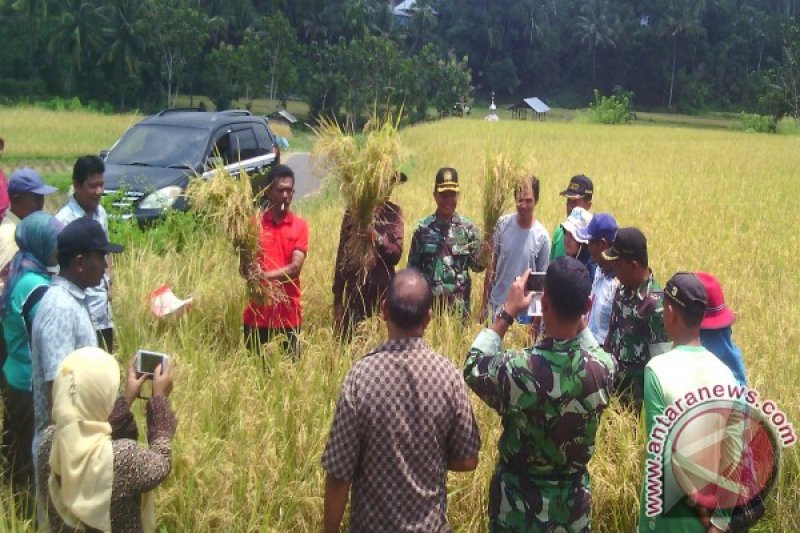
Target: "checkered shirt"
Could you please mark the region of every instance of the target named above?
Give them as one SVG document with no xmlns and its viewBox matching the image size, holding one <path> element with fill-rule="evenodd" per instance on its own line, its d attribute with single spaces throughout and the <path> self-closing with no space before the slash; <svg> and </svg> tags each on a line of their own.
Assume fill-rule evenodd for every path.
<svg viewBox="0 0 800 533">
<path fill-rule="evenodd" d="M 392 340 L 381 345 L 351 367 L 343 383 L 322 461 L 323 468 L 334 478 L 352 481 L 351 494 L 350 531 L 440 531 L 447 528 L 445 478 L 448 461 L 468 458 L 476 455 L 480 447 L 480 438 L 461 374 L 449 360 L 431 350 L 422 338 Z"/>
</svg>

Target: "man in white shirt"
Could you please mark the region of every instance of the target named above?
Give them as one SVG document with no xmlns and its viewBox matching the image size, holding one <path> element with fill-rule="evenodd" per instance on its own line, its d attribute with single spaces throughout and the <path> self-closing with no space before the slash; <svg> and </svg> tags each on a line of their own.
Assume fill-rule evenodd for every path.
<svg viewBox="0 0 800 533">
<path fill-rule="evenodd" d="M 72 178 L 74 193 L 68 200 L 65 206 L 56 214 L 56 218 L 62 222 L 65 226 L 77 219 L 84 217 L 90 218 L 100 223 L 108 238 L 108 218 L 105 210 L 100 203 L 104 190 L 104 175 L 105 167 L 102 159 L 93 155 L 87 155 L 78 158 L 74 166 Z M 111 265 L 110 260 L 105 273 L 99 285 L 86 289 L 86 304 L 98 338 L 98 345 L 105 348 L 109 353 L 113 352 L 113 325 L 110 300 L 110 290 L 111 286 L 110 269 Z"/>
<path fill-rule="evenodd" d="M 614 297 L 619 284 L 614 271 L 614 263 L 603 259 L 602 252 L 610 247 L 618 228 L 617 224 L 613 216 L 607 213 L 597 213 L 592 219 L 588 226 L 577 230 L 579 238 L 588 241 L 589 252 L 593 261 L 598 265 L 595 272 L 592 288 L 592 306 L 587 318 L 588 326 L 590 331 L 600 345 L 604 344 L 608 331 Z"/>
</svg>

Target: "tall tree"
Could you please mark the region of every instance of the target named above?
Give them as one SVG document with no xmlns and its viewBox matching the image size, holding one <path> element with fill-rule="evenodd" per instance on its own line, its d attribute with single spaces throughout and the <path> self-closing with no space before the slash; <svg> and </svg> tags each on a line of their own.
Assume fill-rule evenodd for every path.
<svg viewBox="0 0 800 533">
<path fill-rule="evenodd" d="M 173 86 L 177 95 L 179 80 L 187 64 L 191 63 L 202 51 L 212 21 L 207 15 L 195 7 L 187 0 L 145 0 L 144 5 L 145 21 L 153 36 L 154 44 L 158 49 L 163 70 L 166 79 L 167 107 L 172 106 L 174 101 Z"/>
<path fill-rule="evenodd" d="M 598 48 L 617 46 L 615 41 L 620 23 L 619 17 L 613 12 L 614 7 L 609 0 L 589 0 L 581 5 L 580 14 L 576 19 L 576 30 L 582 44 L 588 44 L 591 52 L 592 63 L 591 80 L 592 88 L 596 89 L 597 52 Z"/>
<path fill-rule="evenodd" d="M 101 28 L 100 19 L 97 8 L 93 3 L 86 0 L 66 0 L 58 5 L 58 21 L 48 46 L 50 54 L 67 53 L 68 71 L 65 85 L 67 94 L 72 95 L 75 80 L 75 76 L 79 74 L 88 62 L 90 67 L 94 67 L 97 61 L 92 61 L 93 53 L 99 49 L 101 38 Z"/>
<path fill-rule="evenodd" d="M 690 36 L 704 31 L 700 19 L 706 5 L 704 0 L 668 0 L 665 6 L 663 22 L 661 24 L 661 33 L 670 39 L 672 49 L 671 60 L 671 67 L 668 102 L 668 108 L 672 108 L 678 50 L 678 39 L 682 36 Z"/>
</svg>

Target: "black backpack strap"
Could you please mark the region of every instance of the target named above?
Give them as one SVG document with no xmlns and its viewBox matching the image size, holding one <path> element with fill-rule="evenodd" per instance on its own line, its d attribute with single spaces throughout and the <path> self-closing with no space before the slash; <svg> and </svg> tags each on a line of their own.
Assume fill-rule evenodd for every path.
<svg viewBox="0 0 800 533">
<path fill-rule="evenodd" d="M 29 341 L 30 341 L 32 334 L 33 319 L 29 316 L 32 309 L 42 298 L 49 288 L 49 285 L 39 285 L 31 291 L 23 304 L 21 311 L 21 315 L 25 325 Z"/>
</svg>

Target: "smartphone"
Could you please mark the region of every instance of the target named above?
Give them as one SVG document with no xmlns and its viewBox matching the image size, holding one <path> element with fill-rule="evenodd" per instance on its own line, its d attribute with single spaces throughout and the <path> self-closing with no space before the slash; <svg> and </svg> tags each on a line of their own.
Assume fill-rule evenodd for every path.
<svg viewBox="0 0 800 533">
<path fill-rule="evenodd" d="M 531 272 L 528 277 L 525 288 L 526 292 L 537 292 L 541 293 L 544 289 L 545 272 Z"/>
<path fill-rule="evenodd" d="M 139 349 L 136 354 L 136 373 L 153 376 L 157 368 L 160 364 L 163 369 L 168 363 L 168 354 Z"/>
</svg>

